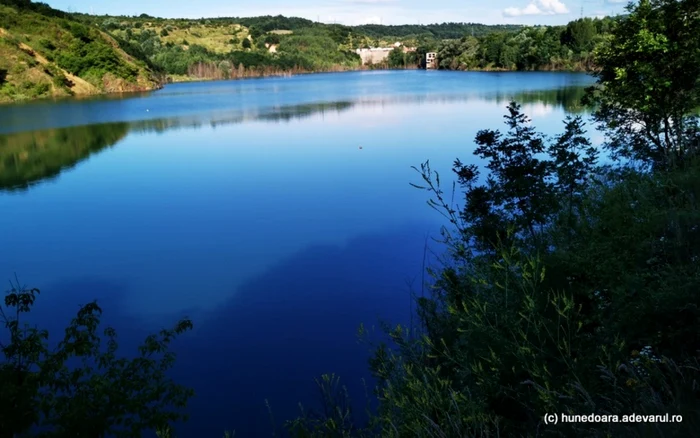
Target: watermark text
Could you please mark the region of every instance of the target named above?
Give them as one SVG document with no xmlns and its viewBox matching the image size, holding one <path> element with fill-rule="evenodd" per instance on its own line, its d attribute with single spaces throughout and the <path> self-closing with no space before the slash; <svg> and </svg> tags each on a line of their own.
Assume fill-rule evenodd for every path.
<svg viewBox="0 0 700 438">
<path fill-rule="evenodd" d="M 549 413 L 544 415 L 544 420 L 545 424 L 571 423 L 682 423 L 682 415 L 671 415 L 667 413 L 660 415 L 643 415 L 639 414 L 617 415 L 583 414 L 585 415 L 564 414 L 554 413 Z"/>
</svg>

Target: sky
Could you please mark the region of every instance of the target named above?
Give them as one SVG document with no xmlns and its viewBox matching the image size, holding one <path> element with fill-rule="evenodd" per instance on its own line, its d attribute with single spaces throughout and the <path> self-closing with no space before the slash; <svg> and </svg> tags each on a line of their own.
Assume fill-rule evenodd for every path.
<svg viewBox="0 0 700 438">
<path fill-rule="evenodd" d="M 280 15 L 301 17 L 317 21 L 349 25 L 368 24 L 426 24 L 446 22 L 471 22 L 487 24 L 498 24 L 553 25 L 564 24 L 580 17 L 583 7 L 583 15 L 590 17 L 613 15 L 622 12 L 627 0 L 411 0 L 235 0 L 122 0 L 118 1 L 76 0 L 43 0 L 53 7 L 64 11 L 114 15 L 139 15 L 143 13 L 158 17 L 175 18 L 241 17 L 265 15 Z"/>
</svg>

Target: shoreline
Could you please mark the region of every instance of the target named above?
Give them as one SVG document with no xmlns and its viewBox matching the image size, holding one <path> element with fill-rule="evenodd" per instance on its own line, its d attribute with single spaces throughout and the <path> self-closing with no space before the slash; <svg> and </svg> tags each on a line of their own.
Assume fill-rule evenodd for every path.
<svg viewBox="0 0 700 438">
<path fill-rule="evenodd" d="M 288 71 L 269 73 L 264 72 L 247 74 L 241 77 L 198 77 L 194 75 L 168 75 L 151 88 L 144 88 L 136 90 L 115 92 L 109 91 L 94 93 L 77 93 L 71 96 L 45 97 L 0 102 L 0 106 L 22 105 L 24 104 L 67 101 L 113 99 L 148 94 L 161 89 L 170 84 L 242 80 L 251 79 L 261 79 L 323 74 L 348 73 L 366 71 L 403 71 L 424 70 L 420 68 L 368 68 L 364 66 L 359 68 L 332 69 L 313 71 Z M 481 69 L 449 70 L 443 69 L 425 70 L 436 72 L 495 73 L 589 73 L 585 70 L 573 69 L 514 70 L 510 69 L 485 68 Z"/>
</svg>

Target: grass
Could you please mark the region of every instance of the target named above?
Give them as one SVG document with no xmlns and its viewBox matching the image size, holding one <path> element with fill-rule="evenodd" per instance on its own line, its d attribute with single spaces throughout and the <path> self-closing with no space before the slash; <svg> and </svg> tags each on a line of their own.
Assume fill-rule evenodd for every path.
<svg viewBox="0 0 700 438">
<path fill-rule="evenodd" d="M 54 84 L 51 76 L 40 62 L 26 50 L 22 50 L 19 46 L 19 40 L 7 32 L 0 32 L 0 70 L 7 72 L 3 81 L 0 85 L 0 102 L 19 101 L 40 98 L 66 96 L 70 94 L 70 89 Z"/>
<path fill-rule="evenodd" d="M 171 43 L 185 47 L 193 45 L 199 45 L 212 52 L 222 54 L 230 52 L 232 50 L 243 50 L 241 43 L 248 35 L 248 30 L 244 26 L 238 25 L 227 25 L 217 26 L 197 25 L 186 27 L 180 27 L 179 26 L 165 23 L 154 25 L 145 24 L 139 29 L 132 29 L 133 35 L 138 35 L 142 32 L 149 30 L 154 31 L 160 38 L 163 44 Z M 126 30 L 115 30 L 113 33 L 123 38 L 126 36 Z M 167 30 L 167 35 L 163 36 L 162 31 Z M 233 38 L 236 43 L 234 44 L 230 43 Z M 185 40 L 188 44 L 182 44 Z"/>
<path fill-rule="evenodd" d="M 40 98 L 119 91 L 132 91 L 155 88 L 157 83 L 152 73 L 148 71 L 144 63 L 136 60 L 125 53 L 112 38 L 95 28 L 59 17 L 47 16 L 31 11 L 19 11 L 10 7 L 0 5 L 0 71 L 6 72 L 0 86 L 0 103 Z"/>
</svg>

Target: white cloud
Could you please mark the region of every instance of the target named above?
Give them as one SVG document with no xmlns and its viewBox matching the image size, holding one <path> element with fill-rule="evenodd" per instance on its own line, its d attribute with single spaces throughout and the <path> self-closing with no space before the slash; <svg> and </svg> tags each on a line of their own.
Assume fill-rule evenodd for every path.
<svg viewBox="0 0 700 438">
<path fill-rule="evenodd" d="M 615 4 L 625 4 L 629 2 L 629 0 L 604 0 L 608 3 Z"/>
<path fill-rule="evenodd" d="M 519 8 L 511 7 L 507 8 L 503 11 L 503 15 L 507 17 L 512 17 L 532 15 L 555 15 L 568 14 L 569 12 L 568 7 L 559 0 L 534 0 L 524 8 Z"/>
</svg>

